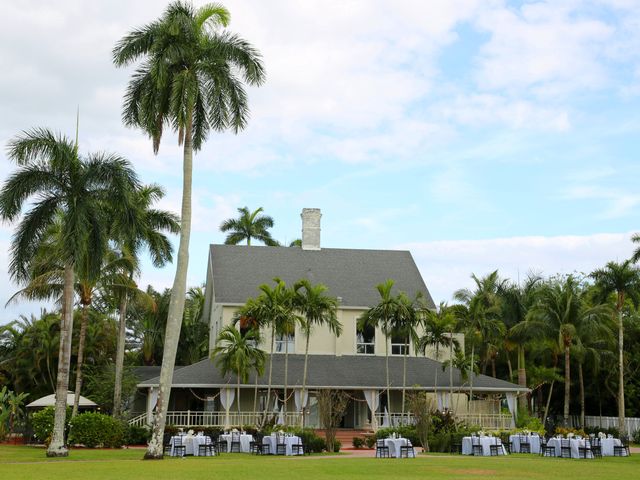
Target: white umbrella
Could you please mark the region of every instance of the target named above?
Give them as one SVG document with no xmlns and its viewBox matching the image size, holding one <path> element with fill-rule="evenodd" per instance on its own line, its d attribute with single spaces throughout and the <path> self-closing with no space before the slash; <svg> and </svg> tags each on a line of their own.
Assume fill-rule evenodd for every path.
<svg viewBox="0 0 640 480">
<path fill-rule="evenodd" d="M 55 406 L 55 394 L 51 394 L 44 397 L 42 397 L 26 405 L 27 408 L 39 408 L 51 406 Z M 97 407 L 96 403 L 86 398 L 87 397 L 80 396 L 79 401 L 79 408 L 88 408 Z M 74 393 L 69 391 L 67 393 L 67 406 L 73 406 L 74 402 Z"/>
</svg>

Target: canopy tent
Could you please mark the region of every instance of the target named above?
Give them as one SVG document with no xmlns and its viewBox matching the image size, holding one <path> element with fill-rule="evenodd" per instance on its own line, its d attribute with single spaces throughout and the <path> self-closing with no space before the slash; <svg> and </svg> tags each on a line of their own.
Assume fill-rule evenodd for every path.
<svg viewBox="0 0 640 480">
<path fill-rule="evenodd" d="M 55 394 L 51 394 L 40 398 L 26 405 L 27 408 L 42 408 L 51 406 L 55 406 Z M 87 397 L 80 396 L 79 401 L 79 408 L 93 408 L 98 407 L 96 403 L 86 398 Z M 67 391 L 67 406 L 73 406 L 74 400 L 74 392 Z"/>
</svg>

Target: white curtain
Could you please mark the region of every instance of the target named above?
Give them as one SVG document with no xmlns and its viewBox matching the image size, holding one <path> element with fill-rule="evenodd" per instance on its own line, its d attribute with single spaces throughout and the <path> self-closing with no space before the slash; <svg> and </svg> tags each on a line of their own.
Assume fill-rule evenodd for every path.
<svg viewBox="0 0 640 480">
<path fill-rule="evenodd" d="M 506 398 L 509 410 L 512 416 L 511 427 L 515 429 L 515 419 L 517 418 L 516 399 L 516 395 L 517 394 L 509 392 L 511 393 L 506 393 Z"/>
<path fill-rule="evenodd" d="M 372 420 L 371 425 L 374 430 L 378 429 L 377 428 L 377 421 L 376 412 L 379 406 L 379 390 L 364 390 L 363 392 L 368 406 L 371 412 L 371 416 Z"/>
<path fill-rule="evenodd" d="M 150 426 L 153 420 L 153 412 L 156 406 L 158 399 L 158 392 L 159 392 L 158 388 L 152 387 L 149 390 L 147 398 L 147 421 Z"/>
<path fill-rule="evenodd" d="M 235 395 L 235 388 L 220 388 L 220 400 L 223 407 L 225 411 L 225 428 L 228 428 L 230 423 L 229 418 L 229 410 L 234 403 Z"/>
<path fill-rule="evenodd" d="M 384 412 L 384 416 L 382 428 L 387 428 L 391 427 L 391 421 L 389 413 L 387 409 L 387 407 L 385 407 Z"/>
<path fill-rule="evenodd" d="M 280 407 L 279 416 L 278 414 L 277 424 L 280 425 L 284 425 L 285 423 L 284 416 L 283 407 Z"/>
<path fill-rule="evenodd" d="M 438 410 L 442 412 L 444 408 L 444 396 L 442 392 L 436 392 L 436 394 L 437 406 Z"/>
<path fill-rule="evenodd" d="M 296 411 L 299 412 L 307 405 L 308 397 L 308 390 L 304 390 L 304 397 L 303 397 L 301 389 L 296 389 L 294 392 L 294 399 L 295 403 Z"/>
</svg>

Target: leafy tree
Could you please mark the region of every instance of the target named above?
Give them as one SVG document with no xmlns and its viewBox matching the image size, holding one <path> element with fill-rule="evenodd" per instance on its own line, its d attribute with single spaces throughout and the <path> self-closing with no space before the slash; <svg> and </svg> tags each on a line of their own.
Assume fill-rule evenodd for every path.
<svg viewBox="0 0 640 480">
<path fill-rule="evenodd" d="M 61 242 L 57 251 L 64 268 L 63 311 L 56 393 L 56 416 L 52 440 L 47 451 L 48 456 L 68 456 L 64 438 L 64 416 L 68 386 L 73 318 L 74 283 L 75 269 L 86 257 L 87 271 L 94 274 L 100 270 L 104 248 L 107 242 L 109 219 L 105 218 L 105 206 L 113 202 L 130 205 L 129 193 L 138 185 L 137 177 L 125 159 L 114 155 L 100 154 L 90 155 L 85 159 L 79 157 L 77 143 L 45 129 L 34 129 L 16 137 L 9 142 L 8 156 L 20 166 L 4 183 L 0 197 L 0 218 L 7 221 L 17 221 L 30 198 L 34 200 L 29 210 L 23 215 L 12 240 L 10 267 L 10 276 L 19 283 L 28 282 L 30 267 L 45 234 L 61 215 Z M 85 256 L 90 251 L 92 256 Z"/>
<path fill-rule="evenodd" d="M 163 449 L 162 441 L 185 300 L 189 242 L 191 230 L 192 167 L 193 153 L 201 148 L 209 132 L 230 130 L 237 132 L 245 128 L 249 113 L 246 94 L 242 81 L 250 85 L 260 85 L 264 80 L 264 71 L 259 54 L 246 40 L 221 29 L 229 23 L 229 12 L 219 4 L 206 4 L 198 8 L 183 2 L 175 1 L 170 3 L 164 13 L 158 20 L 130 32 L 118 42 L 112 54 L 115 66 L 124 66 L 141 61 L 128 86 L 123 113 L 123 120 L 126 125 L 140 128 L 152 138 L 154 151 L 158 151 L 164 127 L 168 126 L 178 133 L 179 144 L 183 145 L 183 190 L 181 214 L 181 228 L 176 270 L 167 324 L 159 391 L 159 411 L 155 418 L 153 433 L 145 458 L 162 459 Z"/>
<path fill-rule="evenodd" d="M 620 263 L 610 261 L 604 268 L 595 270 L 591 275 L 600 291 L 603 298 L 615 292 L 615 309 L 618 319 L 618 367 L 619 371 L 618 400 L 618 427 L 620 431 L 624 431 L 625 425 L 624 360 L 624 331 L 623 308 L 628 297 L 636 307 L 640 302 L 640 270 L 632 264 L 631 259 Z"/>
<path fill-rule="evenodd" d="M 279 246 L 278 242 L 272 238 L 271 234 L 268 229 L 273 228 L 274 222 L 271 216 L 261 215 L 263 208 L 261 207 L 252 212 L 249 211 L 248 207 L 237 208 L 240 215 L 237 219 L 227 219 L 221 224 L 220 229 L 223 232 L 229 232 L 225 240 L 225 244 L 232 245 L 237 245 L 246 240 L 247 245 L 251 245 L 251 239 L 259 240 L 268 246 Z"/>
</svg>

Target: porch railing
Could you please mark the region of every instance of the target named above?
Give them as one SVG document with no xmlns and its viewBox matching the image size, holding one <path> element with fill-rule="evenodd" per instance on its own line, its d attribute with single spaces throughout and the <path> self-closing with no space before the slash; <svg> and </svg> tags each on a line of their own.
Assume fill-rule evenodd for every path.
<svg viewBox="0 0 640 480">
<path fill-rule="evenodd" d="M 166 424 L 182 428 L 199 427 L 218 427 L 233 426 L 256 425 L 262 419 L 263 412 L 229 412 L 228 417 L 225 412 L 215 411 L 195 411 L 187 410 L 185 411 L 171 411 L 167 412 Z M 284 422 L 288 425 L 301 425 L 302 419 L 301 414 L 297 412 L 277 413 L 274 412 L 267 415 L 269 421 L 280 423 Z M 147 424 L 147 413 L 136 416 L 129 420 L 129 424 L 141 426 Z"/>
</svg>

